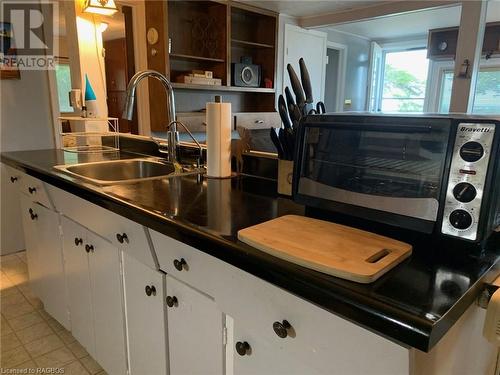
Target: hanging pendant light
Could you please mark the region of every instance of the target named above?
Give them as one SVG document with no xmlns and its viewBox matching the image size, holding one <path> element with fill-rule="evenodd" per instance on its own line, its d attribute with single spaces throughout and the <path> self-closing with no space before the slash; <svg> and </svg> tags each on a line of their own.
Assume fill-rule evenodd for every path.
<svg viewBox="0 0 500 375">
<path fill-rule="evenodd" d="M 115 0 L 85 0 L 83 7 L 83 12 L 104 15 L 111 15 L 117 12 L 118 10 L 114 1 Z"/>
</svg>

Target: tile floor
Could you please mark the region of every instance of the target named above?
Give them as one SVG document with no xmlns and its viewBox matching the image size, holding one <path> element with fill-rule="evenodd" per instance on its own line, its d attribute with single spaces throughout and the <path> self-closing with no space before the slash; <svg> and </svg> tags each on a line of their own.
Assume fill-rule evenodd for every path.
<svg viewBox="0 0 500 375">
<path fill-rule="evenodd" d="M 102 375 L 106 373 L 65 328 L 52 318 L 45 311 L 41 302 L 31 291 L 29 286 L 25 251 L 0 257 L 0 302 L 1 322 L 0 333 L 1 337 L 0 348 L 0 373 L 7 373 L 4 369 L 24 369 L 53 368 L 64 369 L 63 375 Z"/>
</svg>

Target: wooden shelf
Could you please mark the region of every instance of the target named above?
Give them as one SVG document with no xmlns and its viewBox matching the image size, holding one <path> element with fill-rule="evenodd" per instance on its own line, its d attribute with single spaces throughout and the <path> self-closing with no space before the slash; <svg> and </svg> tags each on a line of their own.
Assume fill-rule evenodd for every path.
<svg viewBox="0 0 500 375">
<path fill-rule="evenodd" d="M 175 89 L 199 90 L 212 91 L 221 91 L 240 92 L 263 93 L 267 93 L 271 94 L 275 93 L 275 88 L 267 88 L 245 87 L 226 86 L 204 85 L 191 84 L 179 83 L 172 83 L 172 87 Z"/>
<path fill-rule="evenodd" d="M 233 44 L 245 47 L 256 48 L 266 48 L 273 49 L 274 47 L 274 45 L 270 44 L 259 43 L 242 40 L 236 39 L 232 39 L 232 42 Z"/>
<path fill-rule="evenodd" d="M 223 63 L 226 61 L 223 59 L 205 57 L 190 55 L 189 55 L 170 53 L 169 55 L 171 59 L 176 59 L 188 61 L 203 61 L 210 62 Z"/>
</svg>

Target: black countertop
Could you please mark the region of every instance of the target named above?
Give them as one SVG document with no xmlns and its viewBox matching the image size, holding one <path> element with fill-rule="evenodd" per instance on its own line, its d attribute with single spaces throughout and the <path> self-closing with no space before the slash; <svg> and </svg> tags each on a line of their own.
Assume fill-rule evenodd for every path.
<svg viewBox="0 0 500 375">
<path fill-rule="evenodd" d="M 429 351 L 474 301 L 481 291 L 485 282 L 489 282 L 497 274 L 500 249 L 499 237 L 495 237 L 485 249 L 462 247 L 433 240 L 429 237 L 398 231 L 387 233 L 377 227 L 373 230 L 411 243 L 415 247 L 412 256 L 372 284 L 359 284 L 320 273 L 271 256 L 237 240 L 237 230 L 289 213 L 302 214 L 305 208 L 277 195 L 275 182 L 246 176 L 223 180 L 202 178 L 192 175 L 103 187 L 93 185 L 53 169 L 56 165 L 134 157 L 127 153 L 103 154 L 78 154 L 56 150 L 3 152 L 2 161 L 48 183 L 65 190 L 227 262 L 309 301 L 333 313 L 405 346 Z"/>
</svg>

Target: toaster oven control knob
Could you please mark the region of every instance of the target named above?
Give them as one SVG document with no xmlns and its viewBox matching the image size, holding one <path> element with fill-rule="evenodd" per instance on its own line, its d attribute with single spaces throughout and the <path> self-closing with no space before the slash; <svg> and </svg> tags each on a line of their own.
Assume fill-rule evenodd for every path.
<svg viewBox="0 0 500 375">
<path fill-rule="evenodd" d="M 471 214 L 464 210 L 458 209 L 453 211 L 452 211 L 449 217 L 450 222 L 453 227 L 459 230 L 465 230 L 471 226 L 473 220 Z"/>
<path fill-rule="evenodd" d="M 465 182 L 461 182 L 454 187 L 453 192 L 454 197 L 460 202 L 467 203 L 473 201 L 476 196 L 477 192 L 475 188 L 472 184 Z"/>
<path fill-rule="evenodd" d="M 482 158 L 483 154 L 484 156 L 484 151 L 483 147 L 480 143 L 473 141 L 469 141 L 471 142 L 466 142 L 460 149 L 460 155 L 463 160 L 467 162 L 475 162 Z"/>
</svg>

